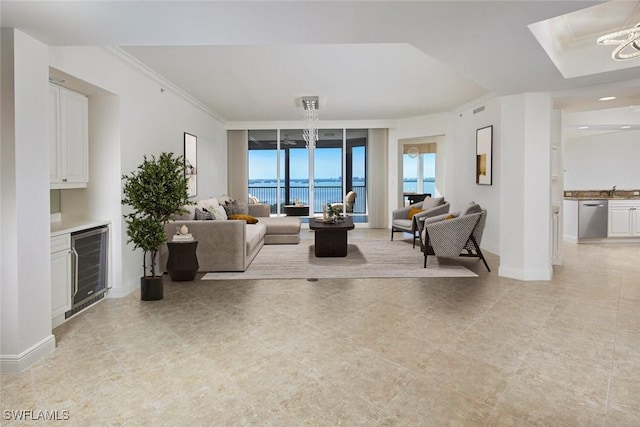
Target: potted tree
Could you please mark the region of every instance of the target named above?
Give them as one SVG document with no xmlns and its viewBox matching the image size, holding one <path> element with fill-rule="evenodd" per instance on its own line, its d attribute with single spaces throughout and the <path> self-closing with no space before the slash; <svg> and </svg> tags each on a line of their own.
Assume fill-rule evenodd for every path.
<svg viewBox="0 0 640 427">
<path fill-rule="evenodd" d="M 143 249 L 143 275 L 141 279 L 141 299 L 145 301 L 158 300 L 163 298 L 163 285 L 162 274 L 158 268 L 158 253 L 160 248 L 167 240 L 164 228 L 172 215 L 182 213 L 184 205 L 193 204 L 188 199 L 184 159 L 171 153 L 162 152 L 157 158 L 144 156 L 144 161 L 131 173 L 122 177 L 124 183 L 122 204 L 132 207 L 132 212 L 125 214 L 127 229 L 128 243 L 133 243 L 135 249 Z"/>
</svg>

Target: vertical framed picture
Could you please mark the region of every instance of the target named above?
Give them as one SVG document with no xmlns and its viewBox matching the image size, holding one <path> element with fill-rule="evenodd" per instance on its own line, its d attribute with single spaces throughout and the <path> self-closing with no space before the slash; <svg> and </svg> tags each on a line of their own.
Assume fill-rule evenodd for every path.
<svg viewBox="0 0 640 427">
<path fill-rule="evenodd" d="M 184 152 L 185 170 L 185 174 L 188 179 L 188 196 L 193 197 L 197 195 L 197 136 L 184 132 Z"/>
<path fill-rule="evenodd" d="M 488 126 L 483 128 L 477 129 L 476 134 L 476 184 L 481 185 L 492 185 L 492 148 L 493 142 L 492 138 L 493 130 L 493 126 Z"/>
</svg>

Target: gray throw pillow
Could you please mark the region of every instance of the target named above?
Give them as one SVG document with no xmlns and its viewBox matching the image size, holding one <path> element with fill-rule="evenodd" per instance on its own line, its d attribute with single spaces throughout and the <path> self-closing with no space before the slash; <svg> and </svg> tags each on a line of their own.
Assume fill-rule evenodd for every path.
<svg viewBox="0 0 640 427">
<path fill-rule="evenodd" d="M 241 208 L 236 200 L 232 200 L 224 203 L 223 207 L 227 215 L 228 216 L 241 213 Z"/>
<path fill-rule="evenodd" d="M 474 202 L 471 202 L 461 210 L 460 215 L 461 216 L 467 215 L 475 213 L 478 213 L 482 211 L 482 209 L 479 205 Z"/>
<path fill-rule="evenodd" d="M 195 211 L 195 219 L 198 220 L 213 220 L 213 218 L 212 214 L 205 209 L 196 208 Z"/>
<path fill-rule="evenodd" d="M 431 208 L 438 206 L 444 203 L 444 197 L 437 197 L 433 198 L 425 198 L 423 202 L 422 203 L 422 210 L 430 209 Z"/>
</svg>

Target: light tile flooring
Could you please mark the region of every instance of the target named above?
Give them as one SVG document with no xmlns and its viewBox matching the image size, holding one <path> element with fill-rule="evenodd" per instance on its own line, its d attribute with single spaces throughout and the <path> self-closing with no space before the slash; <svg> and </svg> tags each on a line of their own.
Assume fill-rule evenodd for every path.
<svg viewBox="0 0 640 427">
<path fill-rule="evenodd" d="M 498 258 L 490 255 L 491 274 L 475 259 L 460 260 L 481 277 L 458 279 L 396 279 L 247 281 L 166 283 L 164 301 L 140 302 L 138 293 L 100 303 L 54 330 L 58 347 L 53 354 L 22 374 L 2 375 L 1 396 L 3 416 L 6 409 L 67 410 L 71 419 L 61 425 L 162 425 L 385 426 L 531 426 L 640 426 L 640 249 L 639 244 L 565 245 L 565 266 L 556 268 L 551 282 L 521 282 L 497 276 Z M 355 229 L 353 236 L 380 236 L 389 230 Z M 415 262 L 422 262 L 417 248 Z"/>
</svg>

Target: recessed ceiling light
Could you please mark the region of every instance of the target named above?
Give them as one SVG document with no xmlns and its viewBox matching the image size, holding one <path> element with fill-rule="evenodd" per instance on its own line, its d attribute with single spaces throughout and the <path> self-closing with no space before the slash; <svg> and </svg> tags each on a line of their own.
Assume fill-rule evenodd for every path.
<svg viewBox="0 0 640 427">
<path fill-rule="evenodd" d="M 580 126 L 579 129 L 588 129 L 588 126 Z"/>
<path fill-rule="evenodd" d="M 607 101 L 616 99 L 616 97 L 614 96 L 607 96 L 609 97 L 604 97 L 599 99 L 599 101 Z"/>
<path fill-rule="evenodd" d="M 621 126 L 621 129 L 629 129 L 632 127 L 628 125 L 624 125 L 626 126 Z"/>
</svg>

